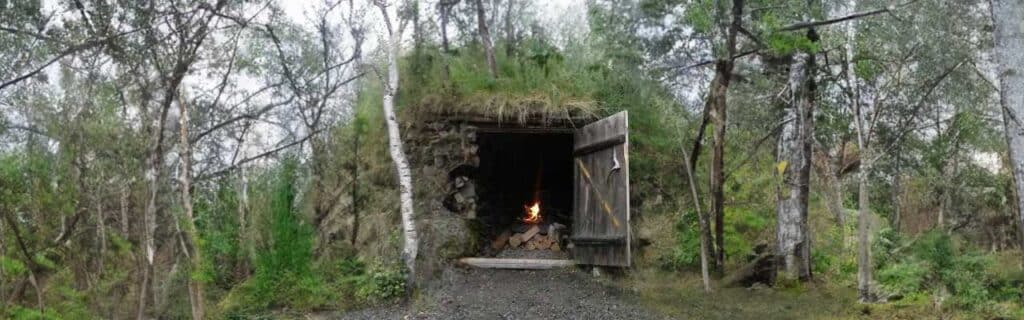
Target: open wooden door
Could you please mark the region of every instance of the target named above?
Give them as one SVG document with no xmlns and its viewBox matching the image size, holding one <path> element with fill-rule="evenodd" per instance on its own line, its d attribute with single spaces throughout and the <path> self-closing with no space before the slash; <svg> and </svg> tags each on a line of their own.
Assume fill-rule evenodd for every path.
<svg viewBox="0 0 1024 320">
<path fill-rule="evenodd" d="M 631 237 L 630 226 L 628 155 L 628 115 L 625 110 L 576 130 L 574 146 L 574 214 L 572 238 L 575 247 L 573 251 L 574 259 L 580 264 L 606 266 L 629 267 L 631 263 L 630 241 Z"/>
</svg>

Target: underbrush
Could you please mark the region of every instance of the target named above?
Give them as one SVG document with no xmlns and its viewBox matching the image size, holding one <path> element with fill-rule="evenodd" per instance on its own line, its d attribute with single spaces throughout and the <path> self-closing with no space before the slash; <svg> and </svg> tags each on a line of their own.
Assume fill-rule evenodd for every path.
<svg viewBox="0 0 1024 320">
<path fill-rule="evenodd" d="M 321 310 L 343 310 L 363 305 L 387 302 L 401 296 L 405 289 L 405 277 L 400 268 L 385 266 L 368 266 L 352 254 L 344 258 L 314 263 L 313 244 L 314 232 L 299 214 L 296 208 L 296 185 L 298 163 L 292 159 L 288 159 L 272 172 L 271 177 L 265 181 L 264 190 L 270 190 L 268 195 L 256 199 L 267 199 L 267 211 L 257 214 L 257 222 L 264 225 L 265 233 L 258 235 L 253 262 L 255 271 L 253 275 L 231 289 L 218 305 L 219 318 L 248 318 L 276 310 L 316 311 Z"/>
<path fill-rule="evenodd" d="M 1018 266 L 1009 265 L 996 254 L 981 251 L 943 232 L 931 231 L 912 239 L 907 239 L 890 230 L 884 230 L 875 243 L 877 276 L 878 281 L 887 293 L 904 299 L 893 303 L 899 305 L 919 303 L 930 303 L 946 311 L 958 311 L 973 312 L 990 317 L 1022 317 L 1024 313 L 1020 303 L 1024 297 L 1024 274 Z"/>
</svg>

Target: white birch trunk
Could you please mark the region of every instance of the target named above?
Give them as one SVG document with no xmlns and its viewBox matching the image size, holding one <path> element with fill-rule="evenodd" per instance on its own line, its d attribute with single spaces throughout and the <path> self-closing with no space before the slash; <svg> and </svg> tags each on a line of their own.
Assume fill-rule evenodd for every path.
<svg viewBox="0 0 1024 320">
<path fill-rule="evenodd" d="M 415 264 L 418 247 L 418 239 L 414 217 L 413 192 L 411 172 L 407 158 L 403 148 L 399 126 L 396 116 L 394 102 L 399 88 L 399 75 L 398 62 L 401 43 L 401 35 L 404 28 L 404 22 L 400 20 L 398 30 L 393 30 L 393 24 L 389 17 L 385 4 L 377 3 L 382 13 L 388 33 L 388 39 L 384 47 L 387 51 L 387 78 L 384 84 L 384 91 L 382 104 L 389 137 L 389 151 L 396 168 L 400 190 L 400 206 L 402 225 L 404 237 L 403 250 L 403 257 L 408 273 L 407 291 L 415 286 Z"/>
<path fill-rule="evenodd" d="M 1024 125 L 1022 117 L 1024 113 L 1024 0 L 993 0 L 991 4 L 994 23 L 995 54 L 1000 87 L 1000 103 L 1002 107 L 1010 160 L 1016 187 L 1019 225 L 1024 226 L 1024 178 Z"/>
</svg>

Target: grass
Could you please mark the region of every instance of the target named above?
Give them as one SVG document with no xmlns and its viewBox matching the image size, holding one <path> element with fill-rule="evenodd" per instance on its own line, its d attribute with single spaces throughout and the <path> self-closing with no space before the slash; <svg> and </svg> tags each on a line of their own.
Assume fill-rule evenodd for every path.
<svg viewBox="0 0 1024 320">
<path fill-rule="evenodd" d="M 589 61 L 578 59 L 566 60 L 558 50 L 540 41 L 528 40 L 511 56 L 507 56 L 504 50 L 498 50 L 499 75 L 495 78 L 488 73 L 484 56 L 477 46 L 461 47 L 448 56 L 436 48 L 424 48 L 409 55 L 402 60 L 403 77 L 400 105 L 408 106 L 405 113 L 418 119 L 422 117 L 455 116 L 489 118 L 498 121 L 546 121 L 570 118 L 594 118 L 602 114 L 601 106 L 593 98 L 597 89 L 588 79 L 593 78 L 595 71 L 586 69 Z M 445 60 L 449 66 L 449 76 L 447 81 L 443 78 Z"/>
<path fill-rule="evenodd" d="M 780 289 L 716 288 L 710 295 L 703 292 L 699 274 L 686 272 L 669 272 L 649 268 L 633 272 L 615 283 L 638 294 L 643 305 L 673 318 L 686 319 L 913 319 L 929 318 L 958 319 L 973 319 L 979 315 L 956 311 L 942 313 L 932 306 L 930 299 L 909 297 L 902 301 L 883 304 L 862 304 L 857 302 L 857 294 L 855 288 L 834 286 L 827 281 L 818 281 L 809 285 Z"/>
</svg>

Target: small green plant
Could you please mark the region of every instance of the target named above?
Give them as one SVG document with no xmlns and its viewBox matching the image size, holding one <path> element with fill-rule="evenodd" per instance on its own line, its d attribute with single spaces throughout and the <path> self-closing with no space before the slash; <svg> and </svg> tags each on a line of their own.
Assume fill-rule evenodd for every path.
<svg viewBox="0 0 1024 320">
<path fill-rule="evenodd" d="M 405 290 L 405 275 L 401 271 L 393 270 L 378 269 L 372 270 L 361 278 L 357 284 L 356 297 L 363 302 L 374 303 L 378 303 L 395 299 L 403 295 Z"/>
</svg>

